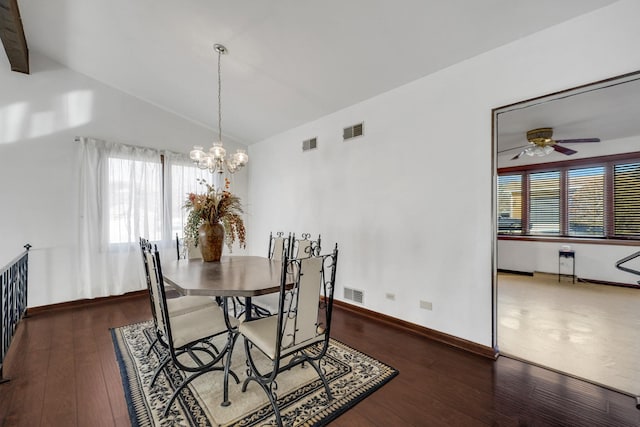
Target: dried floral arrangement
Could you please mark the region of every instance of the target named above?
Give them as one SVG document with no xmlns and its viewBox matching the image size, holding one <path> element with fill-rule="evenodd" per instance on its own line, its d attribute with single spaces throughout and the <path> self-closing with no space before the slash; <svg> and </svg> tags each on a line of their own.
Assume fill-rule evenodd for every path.
<svg viewBox="0 0 640 427">
<path fill-rule="evenodd" d="M 229 191 L 230 184 L 229 180 L 225 178 L 225 185 L 223 191 L 216 190 L 213 185 L 210 184 L 203 179 L 197 179 L 198 183 L 206 186 L 206 192 L 201 194 L 189 193 L 184 207 L 189 211 L 184 229 L 184 238 L 194 242 L 197 247 L 198 243 L 199 228 L 203 223 L 207 222 L 212 225 L 220 223 L 224 226 L 225 234 L 225 241 L 230 251 L 237 238 L 240 248 L 246 247 L 246 231 L 242 217 L 243 211 L 240 198 Z"/>
</svg>

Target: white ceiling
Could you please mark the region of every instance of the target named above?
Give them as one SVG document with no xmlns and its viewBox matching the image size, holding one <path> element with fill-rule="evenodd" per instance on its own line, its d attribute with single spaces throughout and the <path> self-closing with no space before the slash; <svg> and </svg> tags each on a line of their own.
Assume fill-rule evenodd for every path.
<svg viewBox="0 0 640 427">
<path fill-rule="evenodd" d="M 29 48 L 90 77 L 213 129 L 217 129 L 216 72 L 217 57 L 212 47 L 214 43 L 224 44 L 230 53 L 222 58 L 222 78 L 223 132 L 226 138 L 249 144 L 339 110 L 499 46 L 614 2 L 610 0 L 446 0 L 328 0 L 322 1 L 284 0 L 18 0 Z"/>
<path fill-rule="evenodd" d="M 543 158 L 523 156 L 518 161 L 511 159 L 528 145 L 526 134 L 527 130 L 545 127 L 553 127 L 553 138 L 557 140 L 584 138 L 600 138 L 600 143 L 561 143 L 560 145 L 578 151 L 572 158 L 577 158 L 626 152 L 637 149 L 640 130 L 640 73 L 635 73 L 624 77 L 593 84 L 521 103 L 499 110 L 497 117 L 498 160 L 501 167 L 514 166 L 524 164 L 568 160 L 567 156 L 555 152 Z M 633 145 L 627 140 L 635 136 Z"/>
</svg>

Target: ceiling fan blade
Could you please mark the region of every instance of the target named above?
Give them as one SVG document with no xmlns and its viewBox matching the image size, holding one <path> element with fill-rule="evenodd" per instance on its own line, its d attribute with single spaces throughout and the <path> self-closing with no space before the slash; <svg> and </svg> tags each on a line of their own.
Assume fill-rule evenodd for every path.
<svg viewBox="0 0 640 427">
<path fill-rule="evenodd" d="M 559 140 L 555 140 L 556 143 L 591 143 L 598 142 L 602 141 L 598 138 L 583 138 L 581 139 L 571 139 Z"/>
<path fill-rule="evenodd" d="M 557 145 L 559 144 L 554 144 L 553 147 L 554 150 L 563 154 L 567 155 L 571 155 L 577 153 L 577 151 L 561 146 Z"/>
<path fill-rule="evenodd" d="M 511 159 L 511 160 L 515 160 L 521 157 L 525 152 L 525 150 L 522 151 L 518 154 L 512 158 Z"/>
<path fill-rule="evenodd" d="M 531 144 L 526 144 L 521 146 L 508 148 L 503 150 L 497 151 L 497 154 L 499 154 L 510 151 L 518 149 L 521 149 L 529 146 Z"/>
</svg>

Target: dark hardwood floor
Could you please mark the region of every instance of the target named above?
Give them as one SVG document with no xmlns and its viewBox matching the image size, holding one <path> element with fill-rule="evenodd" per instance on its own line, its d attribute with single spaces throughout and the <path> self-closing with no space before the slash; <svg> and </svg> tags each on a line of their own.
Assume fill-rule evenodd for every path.
<svg viewBox="0 0 640 427">
<path fill-rule="evenodd" d="M 401 374 L 333 422 L 331 426 L 640 426 L 640 411 L 635 408 L 635 399 L 579 380 L 504 357 L 492 361 L 401 330 L 337 307 L 334 313 L 333 337 L 397 368 Z M 136 296 L 34 314 L 23 321 L 12 344 L 3 372 L 11 381 L 0 385 L 0 426 L 126 426 L 130 425 L 109 328 L 150 319 L 148 299 L 144 296 Z"/>
</svg>

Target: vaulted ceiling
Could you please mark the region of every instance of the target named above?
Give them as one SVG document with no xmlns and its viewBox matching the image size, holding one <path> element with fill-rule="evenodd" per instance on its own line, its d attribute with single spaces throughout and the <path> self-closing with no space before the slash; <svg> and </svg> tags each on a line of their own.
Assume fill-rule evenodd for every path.
<svg viewBox="0 0 640 427">
<path fill-rule="evenodd" d="M 329 0 L 318 2 L 295 0 L 262 1 L 254 0 L 18 0 L 29 49 L 49 57 L 66 67 L 213 129 L 217 128 L 217 57 L 213 49 L 214 42 L 224 44 L 230 53 L 222 58 L 223 132 L 227 138 L 250 144 L 349 106 L 504 44 L 612 3 L 615 0 L 453 0 L 441 1 L 409 0 Z"/>
</svg>

